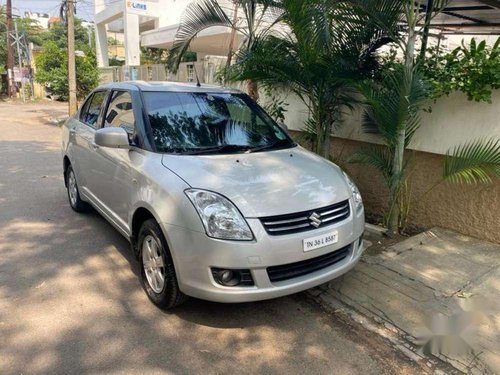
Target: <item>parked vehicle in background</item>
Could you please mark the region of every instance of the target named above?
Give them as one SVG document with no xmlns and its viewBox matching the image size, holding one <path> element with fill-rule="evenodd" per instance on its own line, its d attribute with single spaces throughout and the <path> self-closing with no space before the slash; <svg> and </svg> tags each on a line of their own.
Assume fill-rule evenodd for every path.
<svg viewBox="0 0 500 375">
<path fill-rule="evenodd" d="M 218 302 L 243 302 L 273 298 L 301 291 L 328 281 L 346 272 L 356 264 L 363 252 L 364 209 L 359 191 L 347 175 L 336 165 L 298 146 L 281 126 L 276 123 L 248 96 L 236 90 L 193 84 L 132 82 L 107 84 L 94 90 L 85 101 L 79 111 L 66 122 L 63 131 L 62 147 L 64 174 L 70 204 L 75 211 L 82 212 L 90 204 L 130 241 L 141 265 L 142 284 L 150 300 L 161 308 L 172 308 L 190 296 Z"/>
</svg>

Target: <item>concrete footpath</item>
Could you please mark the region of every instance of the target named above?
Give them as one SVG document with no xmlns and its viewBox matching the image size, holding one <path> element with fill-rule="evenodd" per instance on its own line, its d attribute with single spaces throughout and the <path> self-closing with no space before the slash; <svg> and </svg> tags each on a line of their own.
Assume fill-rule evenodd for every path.
<svg viewBox="0 0 500 375">
<path fill-rule="evenodd" d="M 356 315 L 360 321 L 371 322 L 382 329 L 374 328 L 390 338 L 417 360 L 427 358 L 429 353 L 453 365 L 456 369 L 468 373 L 500 373 L 500 246 L 468 237 L 440 228 L 434 228 L 390 247 L 378 255 L 365 255 L 356 268 L 341 278 L 312 291 L 314 298 L 337 311 L 345 307 Z"/>
</svg>

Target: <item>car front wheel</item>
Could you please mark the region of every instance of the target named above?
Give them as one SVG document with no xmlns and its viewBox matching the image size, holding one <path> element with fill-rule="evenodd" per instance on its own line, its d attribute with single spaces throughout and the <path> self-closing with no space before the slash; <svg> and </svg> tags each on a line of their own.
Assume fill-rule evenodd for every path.
<svg viewBox="0 0 500 375">
<path fill-rule="evenodd" d="M 172 258 L 160 227 L 155 220 L 151 219 L 144 222 L 139 232 L 138 245 L 140 252 L 139 258 L 141 265 L 141 279 L 143 287 L 150 300 L 156 305 L 163 309 L 169 309 L 179 305 L 184 302 L 187 298 L 179 289 Z"/>
</svg>

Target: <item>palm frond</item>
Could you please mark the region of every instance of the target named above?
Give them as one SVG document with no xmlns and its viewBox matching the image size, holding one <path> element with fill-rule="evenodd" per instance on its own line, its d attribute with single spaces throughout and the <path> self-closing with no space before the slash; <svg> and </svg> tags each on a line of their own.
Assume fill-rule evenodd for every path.
<svg viewBox="0 0 500 375">
<path fill-rule="evenodd" d="M 392 158 L 390 150 L 387 147 L 371 145 L 360 149 L 351 155 L 351 156 L 348 160 L 349 163 L 370 165 L 380 171 L 384 177 L 384 178 L 389 186 L 392 173 Z"/>
<path fill-rule="evenodd" d="M 312 149 L 314 149 L 318 138 L 317 125 L 312 119 L 307 119 L 297 139 L 300 142 L 305 142 L 309 143 Z"/>
<path fill-rule="evenodd" d="M 353 4 L 359 12 L 368 16 L 369 22 L 376 26 L 378 28 L 387 32 L 388 36 L 397 44 L 401 45 L 403 40 L 402 36 L 403 34 L 399 32 L 400 30 L 397 26 L 403 18 L 406 2 L 399 0 L 372 0 L 368 1 L 364 0 L 349 0 L 349 2 Z"/>
<path fill-rule="evenodd" d="M 365 99 L 365 105 L 362 125 L 365 132 L 372 133 L 377 133 L 382 136 L 387 146 L 392 147 L 396 142 L 400 129 L 404 128 L 406 131 L 405 145 L 407 146 L 420 124 L 419 110 L 427 98 L 427 87 L 419 72 L 415 71 L 412 75 L 412 79 L 409 83 L 407 75 L 402 65 L 397 65 L 393 71 L 387 73 L 381 82 L 365 81 L 357 85 L 358 91 L 362 94 Z"/>
<path fill-rule="evenodd" d="M 169 51 L 169 55 L 167 59 L 167 63 L 169 70 L 176 72 L 182 57 L 188 49 L 191 42 L 200 32 L 208 28 L 216 26 L 224 26 L 230 28 L 236 27 L 232 22 L 230 18 L 216 0 L 197 0 L 187 6 L 184 12 L 172 47 Z"/>
<path fill-rule="evenodd" d="M 500 178 L 500 140 L 491 139 L 487 140 L 481 139 L 477 139 L 455 147 L 447 152 L 444 160 L 443 175 L 443 179 L 456 183 L 463 183 L 467 184 L 482 183 L 491 183 L 493 177 Z"/>
<path fill-rule="evenodd" d="M 180 25 L 177 31 L 173 45 L 169 52 L 167 63 L 169 69 L 176 72 L 182 57 L 188 49 L 191 42 L 200 32 L 211 27 L 217 26 L 221 26 L 234 29 L 243 35 L 243 42 L 239 48 L 251 48 L 256 36 L 264 37 L 269 31 L 279 20 L 283 12 L 281 1 L 273 0 L 235 0 L 235 5 L 241 12 L 243 20 L 239 20 L 234 24 L 232 20 L 232 10 L 229 15 L 220 4 L 218 0 L 196 0 L 187 6 L 183 14 Z"/>
</svg>

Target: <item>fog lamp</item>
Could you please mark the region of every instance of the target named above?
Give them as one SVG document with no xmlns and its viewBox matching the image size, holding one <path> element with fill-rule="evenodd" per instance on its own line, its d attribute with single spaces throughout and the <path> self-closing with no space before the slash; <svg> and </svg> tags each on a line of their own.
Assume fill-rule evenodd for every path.
<svg viewBox="0 0 500 375">
<path fill-rule="evenodd" d="M 220 284 L 221 284 L 225 286 L 234 286 L 238 285 L 241 279 L 240 273 L 236 271 L 228 270 L 222 270 L 217 273 L 217 278 Z"/>
</svg>

